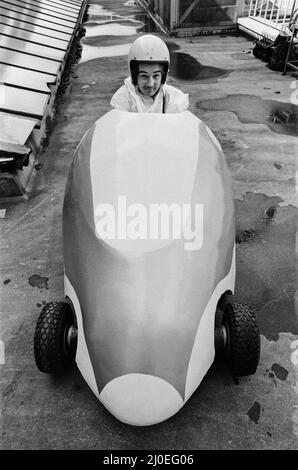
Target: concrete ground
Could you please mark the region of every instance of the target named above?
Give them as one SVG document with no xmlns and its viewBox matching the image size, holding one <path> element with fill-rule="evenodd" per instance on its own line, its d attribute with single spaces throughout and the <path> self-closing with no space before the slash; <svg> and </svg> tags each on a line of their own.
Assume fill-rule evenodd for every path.
<svg viewBox="0 0 298 470">
<path fill-rule="evenodd" d="M 110 109 L 109 99 L 127 74 L 126 52 L 128 46 L 136 37 L 134 26 L 140 27 L 139 31 L 149 31 L 153 28 L 141 8 L 123 0 L 91 0 L 96 7 L 89 19 L 89 34 L 97 34 L 84 39 L 83 60 L 75 69 L 70 86 L 63 98 L 55 127 L 48 145 L 35 166 L 28 197 L 17 200 L 1 201 L 0 208 L 6 208 L 6 216 L 1 221 L 1 339 L 5 346 L 5 364 L 1 365 L 2 417 L 2 449 L 251 449 L 297 449 L 298 423 L 298 362 L 295 350 L 298 331 L 294 300 L 296 287 L 295 250 L 297 203 L 295 188 L 295 161 L 297 154 L 297 92 L 294 78 L 268 69 L 265 64 L 253 57 L 251 40 L 239 35 L 227 35 L 179 39 L 167 38 L 172 55 L 170 83 L 189 93 L 190 109 L 212 129 L 222 145 L 232 176 L 236 210 L 237 234 L 237 272 L 236 299 L 248 303 L 254 308 L 261 331 L 261 357 L 256 375 L 234 381 L 223 364 L 214 364 L 197 390 L 182 409 L 172 418 L 160 424 L 146 428 L 135 428 L 119 422 L 97 401 L 75 366 L 62 377 L 56 378 L 40 373 L 36 368 L 33 355 L 33 338 L 36 322 L 42 306 L 46 302 L 63 298 L 63 265 L 61 223 L 61 213 L 66 176 L 76 147 L 84 133 L 94 121 Z M 106 30 L 106 36 L 97 26 L 106 21 L 112 28 Z M 283 124 L 283 116 L 289 119 Z"/>
</svg>

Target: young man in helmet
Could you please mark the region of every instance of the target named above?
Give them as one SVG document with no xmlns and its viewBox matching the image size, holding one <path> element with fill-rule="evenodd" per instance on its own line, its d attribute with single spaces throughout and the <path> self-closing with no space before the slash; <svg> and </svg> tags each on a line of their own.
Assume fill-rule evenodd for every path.
<svg viewBox="0 0 298 470">
<path fill-rule="evenodd" d="M 113 96 L 111 100 L 111 104 L 114 108 L 131 112 L 170 113 L 178 113 L 186 110 L 189 105 L 188 96 L 173 86 L 166 84 L 166 79 L 169 68 L 170 60 L 169 50 L 164 42 L 158 37 L 151 35 L 145 35 L 138 38 L 131 46 L 128 56 L 128 62 L 130 73 L 130 77 L 126 78 L 123 85 Z"/>
</svg>

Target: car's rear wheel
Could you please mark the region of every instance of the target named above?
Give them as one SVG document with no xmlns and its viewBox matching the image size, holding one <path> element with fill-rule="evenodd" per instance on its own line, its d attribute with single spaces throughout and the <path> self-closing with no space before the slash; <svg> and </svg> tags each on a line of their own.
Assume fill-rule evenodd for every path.
<svg viewBox="0 0 298 470">
<path fill-rule="evenodd" d="M 225 332 L 225 350 L 230 368 L 233 375 L 244 376 L 254 374 L 256 371 L 258 366 L 260 354 L 260 335 L 255 316 L 252 310 L 246 305 L 239 303 L 228 303 L 225 307 L 222 319 L 222 325 Z"/>
<path fill-rule="evenodd" d="M 49 302 L 43 308 L 37 322 L 34 338 L 34 353 L 36 365 L 41 372 L 50 373 L 61 373 L 75 358 L 77 339 L 77 330 L 74 315 L 70 305 L 65 302 Z"/>
</svg>

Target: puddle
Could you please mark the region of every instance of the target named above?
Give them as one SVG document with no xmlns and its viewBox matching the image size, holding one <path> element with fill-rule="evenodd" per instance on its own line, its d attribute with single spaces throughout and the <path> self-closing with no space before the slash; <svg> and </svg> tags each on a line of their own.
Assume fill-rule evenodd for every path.
<svg viewBox="0 0 298 470">
<path fill-rule="evenodd" d="M 236 95 L 228 95 L 227 97 L 213 100 L 208 100 L 197 103 L 197 108 L 214 111 L 228 111 L 236 113 L 239 120 L 243 123 L 254 123 L 265 124 L 274 132 L 298 137 L 298 106 L 290 103 L 285 103 L 272 100 L 265 100 L 259 97 L 251 95 L 234 94 Z"/>
<path fill-rule="evenodd" d="M 85 62 L 96 59 L 101 58 L 111 57 L 122 56 L 128 55 L 128 52 L 131 44 L 127 44 L 111 46 L 102 46 L 104 47 L 96 46 L 92 46 L 84 44 L 81 57 L 79 63 L 79 65 Z"/>
<path fill-rule="evenodd" d="M 275 374 L 276 377 L 281 380 L 284 381 L 287 379 L 288 375 L 288 370 L 286 369 L 282 366 L 280 364 L 274 363 L 271 367 L 271 369 Z"/>
<path fill-rule="evenodd" d="M 181 52 L 172 52 L 171 56 L 170 75 L 178 79 L 183 80 L 204 80 L 205 82 L 212 83 L 217 81 L 217 78 L 225 76 L 232 72 L 232 70 L 217 68 L 218 67 L 207 66 L 202 64 L 189 54 Z"/>
<path fill-rule="evenodd" d="M 48 282 L 49 278 L 40 276 L 37 274 L 35 274 L 29 277 L 29 284 L 33 287 L 44 288 L 48 289 Z"/>
<path fill-rule="evenodd" d="M 296 223 L 298 215 L 298 209 L 291 205 L 285 206 L 279 205 L 284 201 L 279 197 L 269 197 L 264 194 L 247 192 L 242 200 L 235 199 L 236 217 L 236 231 L 238 239 L 236 262 L 237 262 L 237 271 L 235 293 L 238 300 L 250 305 L 255 311 L 260 331 L 267 339 L 277 341 L 281 332 L 290 332 L 298 335 L 298 328 L 295 309 L 296 273 L 295 255 Z"/>
<path fill-rule="evenodd" d="M 179 51 L 180 46 L 176 43 L 163 36 L 162 38 L 167 45 L 170 52 L 170 75 L 178 79 L 183 80 L 203 80 L 211 83 L 217 81 L 217 78 L 225 76 L 232 72 L 232 70 L 224 69 L 219 68 L 210 66 L 206 66 L 197 61 L 194 57 L 189 54 Z"/>
<path fill-rule="evenodd" d="M 259 420 L 260 417 L 261 407 L 259 403 L 260 402 L 255 401 L 252 407 L 248 410 L 247 414 L 251 420 L 257 424 Z"/>
<path fill-rule="evenodd" d="M 85 29 L 87 27 L 106 24 L 119 23 L 121 20 L 121 23 L 135 23 L 139 24 L 143 22 L 134 18 L 128 17 L 124 17 L 117 15 L 113 19 L 109 19 L 107 20 L 106 18 L 101 20 L 94 20 L 85 22 L 84 25 Z"/>
<path fill-rule="evenodd" d="M 85 38 L 100 36 L 128 36 L 136 34 L 138 29 L 143 25 L 140 22 L 139 26 L 127 26 L 116 22 L 111 23 L 93 26 L 85 26 L 86 31 Z"/>
</svg>

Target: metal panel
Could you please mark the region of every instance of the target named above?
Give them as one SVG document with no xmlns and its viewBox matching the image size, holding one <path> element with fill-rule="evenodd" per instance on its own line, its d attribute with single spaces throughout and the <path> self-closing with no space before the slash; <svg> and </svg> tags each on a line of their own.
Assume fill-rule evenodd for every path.
<svg viewBox="0 0 298 470">
<path fill-rule="evenodd" d="M 204 28 L 205 27 L 215 28 L 219 25 L 233 25 L 236 15 L 236 6 L 237 0 L 218 0 L 215 2 L 212 0 L 180 0 L 180 17 L 179 26 L 181 23 L 183 28 L 188 25 L 194 27 L 199 26 Z"/>
<path fill-rule="evenodd" d="M 5 142 L 13 143 L 15 144 L 24 145 L 32 131 L 35 125 L 35 121 L 24 118 L 22 118 L 5 113 L 0 113 L 0 141 Z M 18 130 L 16 133 L 16 129 Z"/>
<path fill-rule="evenodd" d="M 13 6 L 4 2 L 1 2 L 1 10 L 8 12 L 12 11 L 16 13 L 22 14 L 35 19 L 36 21 L 40 19 L 49 23 L 50 24 L 58 25 L 63 26 L 69 30 L 73 30 L 74 24 L 61 20 L 60 19 L 55 21 L 55 18 L 49 16 L 41 13 L 34 12 L 30 10 L 24 8 L 20 8 L 16 6 Z M 2 14 L 6 14 L 4 13 L 2 12 Z"/>
<path fill-rule="evenodd" d="M 52 12 L 42 7 L 34 7 L 31 3 L 23 3 L 18 0 L 2 0 L 2 6 L 13 10 L 17 9 L 26 10 L 28 14 L 33 15 L 37 13 L 42 14 L 49 17 L 49 21 L 66 21 L 70 26 L 74 27 L 76 23 L 77 18 L 66 17 L 62 11 L 62 13 L 56 12 Z"/>
<path fill-rule="evenodd" d="M 185 20 L 190 14 L 193 10 L 199 3 L 202 0 L 193 0 L 192 4 L 190 5 L 189 6 L 180 18 L 179 22 L 180 24 L 184 22 Z"/>
<path fill-rule="evenodd" d="M 28 42 L 6 36 L 0 34 L 0 48 L 5 48 L 10 49 L 15 51 L 19 51 L 28 54 L 30 54 L 49 59 L 57 61 L 62 62 L 65 54 L 63 51 L 49 47 L 43 46 Z M 1 51 L 0 56 L 1 58 Z"/>
<path fill-rule="evenodd" d="M 2 29 L 3 25 L 11 26 L 20 29 L 21 31 L 25 31 L 34 32 L 49 38 L 50 37 L 58 39 L 63 41 L 67 46 L 72 35 L 64 33 L 60 31 L 56 31 L 55 29 L 49 29 L 40 25 L 40 20 L 38 24 L 33 24 L 10 17 L 5 17 L 7 16 L 0 15 L 0 28 Z"/>
<path fill-rule="evenodd" d="M 47 0 L 52 3 L 66 4 L 71 7 L 75 8 L 79 8 L 80 9 L 82 4 L 84 1 L 85 0 L 80 1 L 70 0 Z"/>
<path fill-rule="evenodd" d="M 25 41 L 31 42 L 33 43 L 42 45 L 59 49 L 63 51 L 66 51 L 68 47 L 68 43 L 65 41 L 61 41 L 61 40 L 44 36 L 37 33 L 26 31 L 11 26 L 5 25 L 0 25 L 0 35 L 10 36 L 11 37 Z"/>
<path fill-rule="evenodd" d="M 12 18 L 32 24 L 36 24 L 39 26 L 41 26 L 58 31 L 69 34 L 70 36 L 73 32 L 73 28 L 66 27 L 63 25 L 55 24 L 47 21 L 43 19 L 38 15 L 34 16 L 36 17 L 29 16 L 24 12 L 20 13 L 16 12 L 6 9 L 0 7 L 0 15 L 6 16 Z"/>
<path fill-rule="evenodd" d="M 47 84 L 53 84 L 56 82 L 56 78 L 52 75 L 50 75 L 16 67 L 10 65 L 6 65 L 0 64 L 0 82 L 10 85 L 27 88 L 33 91 L 37 91 L 50 94 L 51 92 Z"/>
<path fill-rule="evenodd" d="M 38 119 L 42 119 L 49 97 L 48 95 L 31 91 L 25 90 L 20 89 L 8 86 L 5 86 L 4 103 L 1 102 L 0 107 L 0 111 L 5 111 L 12 112 L 16 114 L 21 114 L 25 116 L 30 116 L 35 117 Z"/>
<path fill-rule="evenodd" d="M 74 5 L 74 4 L 78 6 L 81 6 L 83 4 L 84 0 L 60 0 L 64 2 L 62 3 L 68 3 L 72 5 Z M 54 0 L 52 0 L 50 0 L 52 1 Z M 55 0 L 56 1 L 58 0 Z"/>
<path fill-rule="evenodd" d="M 13 65 L 31 70 L 47 73 L 48 74 L 57 75 L 61 66 L 61 63 L 54 61 L 34 56 L 20 52 L 0 48 L 0 64 L 6 64 Z"/>
<path fill-rule="evenodd" d="M 42 9 L 43 9 L 51 14 L 59 13 L 61 16 L 65 16 L 65 18 L 74 21 L 78 18 L 79 12 L 78 10 L 67 10 L 57 5 L 49 4 L 44 0 L 17 0 L 19 5 L 23 4 L 25 8 L 29 8 L 40 11 Z M 11 0 L 6 1 L 11 2 Z"/>
<path fill-rule="evenodd" d="M 61 0 L 40 0 L 42 1 L 45 3 L 50 4 L 48 5 L 58 6 L 61 8 L 73 11 L 80 11 L 81 7 L 81 6 L 77 4 L 72 2 L 68 2 Z M 38 1 L 40 1 L 39 0 L 35 0 Z"/>
</svg>

